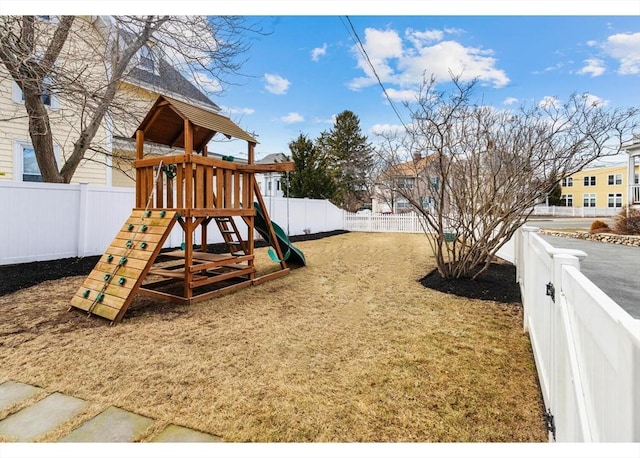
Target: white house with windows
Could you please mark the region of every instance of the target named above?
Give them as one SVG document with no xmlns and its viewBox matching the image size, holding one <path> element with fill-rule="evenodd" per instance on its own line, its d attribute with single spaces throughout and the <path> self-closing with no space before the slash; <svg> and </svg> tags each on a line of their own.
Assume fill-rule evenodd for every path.
<svg viewBox="0 0 640 458">
<path fill-rule="evenodd" d="M 256 174 L 255 178 L 258 184 L 264 197 L 285 197 L 285 187 L 284 172 L 268 172 L 270 173 Z M 288 157 L 282 153 L 272 153 L 255 162 L 258 164 L 268 164 L 289 161 Z"/>
<path fill-rule="evenodd" d="M 626 202 L 629 208 L 640 208 L 640 138 L 635 138 L 633 142 L 625 148 L 625 150 L 629 156 L 628 161 L 627 172 L 628 192 Z"/>
</svg>

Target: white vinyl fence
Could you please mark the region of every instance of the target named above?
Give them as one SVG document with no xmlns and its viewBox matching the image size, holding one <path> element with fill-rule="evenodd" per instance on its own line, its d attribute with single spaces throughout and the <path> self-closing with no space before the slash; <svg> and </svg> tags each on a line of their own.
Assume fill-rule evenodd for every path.
<svg viewBox="0 0 640 458">
<path fill-rule="evenodd" d="M 344 229 L 349 231 L 376 232 L 424 233 L 424 230 L 420 218 L 416 213 L 392 214 L 391 215 L 370 213 L 356 214 L 344 212 Z"/>
<path fill-rule="evenodd" d="M 580 260 L 586 254 L 578 250 L 556 249 L 536 234 L 538 229 L 525 226 L 518 231 L 511 243 L 503 248 L 503 256 L 514 259 L 521 289 L 524 309 L 524 325 L 530 336 L 549 424 L 554 433 L 552 439 L 563 442 L 640 442 L 640 327 L 640 321 L 633 318 L 580 272 Z"/>
<path fill-rule="evenodd" d="M 618 215 L 622 208 L 598 207 L 572 207 L 550 206 L 539 205 L 534 208 L 533 216 L 553 216 L 576 217 L 612 217 Z"/>
<path fill-rule="evenodd" d="M 135 204 L 135 189 L 104 187 L 80 184 L 26 183 L 0 180 L 0 265 L 102 254 L 128 217 Z M 272 219 L 291 235 L 322 232 L 343 229 L 343 211 L 326 200 L 272 198 L 265 198 L 265 204 Z M 164 247 L 178 247 L 182 241 L 182 230 L 176 225 Z M 217 243 L 223 241 L 219 231 L 210 230 L 207 243 Z M 200 242 L 200 231 L 195 231 L 196 244 Z"/>
</svg>

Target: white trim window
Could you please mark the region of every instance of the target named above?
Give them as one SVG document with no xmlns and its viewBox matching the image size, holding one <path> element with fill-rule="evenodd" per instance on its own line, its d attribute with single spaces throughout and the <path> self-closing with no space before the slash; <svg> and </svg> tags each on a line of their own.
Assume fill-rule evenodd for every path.
<svg viewBox="0 0 640 458">
<path fill-rule="evenodd" d="M 588 194 L 583 194 L 583 206 L 586 207 L 596 207 L 596 194 L 594 193 L 590 193 Z"/>
<path fill-rule="evenodd" d="M 622 206 L 622 194 L 620 193 L 609 193 L 608 196 L 608 207 L 611 208 L 621 208 Z"/>
<path fill-rule="evenodd" d="M 623 181 L 622 174 L 609 174 L 608 177 L 608 185 L 622 185 Z"/>
<path fill-rule="evenodd" d="M 564 177 L 566 178 L 562 178 L 561 186 L 564 187 L 572 187 L 573 185 L 573 178 L 571 177 Z"/>
<path fill-rule="evenodd" d="M 59 109 L 60 106 L 58 98 L 55 95 L 50 89 L 50 79 L 45 77 L 45 81 L 42 88 L 42 93 L 41 97 L 43 101 L 44 105 L 53 110 Z M 18 85 L 14 81 L 12 84 L 12 98 L 15 103 L 24 104 L 24 95 L 22 91 Z"/>
<path fill-rule="evenodd" d="M 573 207 L 573 195 L 571 194 L 563 194 L 561 197 L 560 205 L 564 207 Z"/>
<path fill-rule="evenodd" d="M 596 186 L 596 176 L 585 176 L 583 179 L 583 184 L 585 187 L 590 186 Z"/>
<path fill-rule="evenodd" d="M 42 177 L 36 158 L 34 149 L 31 143 L 26 141 L 16 141 L 14 145 L 14 176 L 15 181 L 30 182 L 42 182 Z M 54 153 L 58 162 L 60 160 L 59 147 L 54 145 Z"/>
</svg>

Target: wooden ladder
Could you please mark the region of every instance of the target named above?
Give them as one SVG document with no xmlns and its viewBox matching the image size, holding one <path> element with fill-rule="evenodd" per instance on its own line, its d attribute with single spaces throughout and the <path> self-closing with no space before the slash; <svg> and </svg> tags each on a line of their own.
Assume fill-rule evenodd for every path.
<svg viewBox="0 0 640 458">
<path fill-rule="evenodd" d="M 234 256 L 243 256 L 249 253 L 246 241 L 242 239 L 242 238 L 236 224 L 232 217 L 213 217 L 222 235 L 224 242 L 228 248 L 230 254 Z"/>
</svg>

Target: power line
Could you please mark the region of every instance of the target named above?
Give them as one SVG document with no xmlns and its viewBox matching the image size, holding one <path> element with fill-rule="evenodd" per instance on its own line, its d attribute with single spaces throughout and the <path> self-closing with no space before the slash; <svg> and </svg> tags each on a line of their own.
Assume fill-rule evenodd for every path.
<svg viewBox="0 0 640 458">
<path fill-rule="evenodd" d="M 345 17 L 349 24 L 351 30 L 349 30 L 344 22 L 341 17 L 341 21 L 353 40 L 357 43 L 357 47 L 361 54 L 365 57 L 366 61 L 371 69 L 377 80 L 379 85 L 382 89 L 385 96 L 395 113 L 400 122 L 403 126 L 406 132 L 408 131 L 407 127 L 401 117 L 396 107 L 388 94 L 386 89 L 383 84 L 361 41 L 359 36 L 354 27 L 348 15 Z"/>
</svg>

